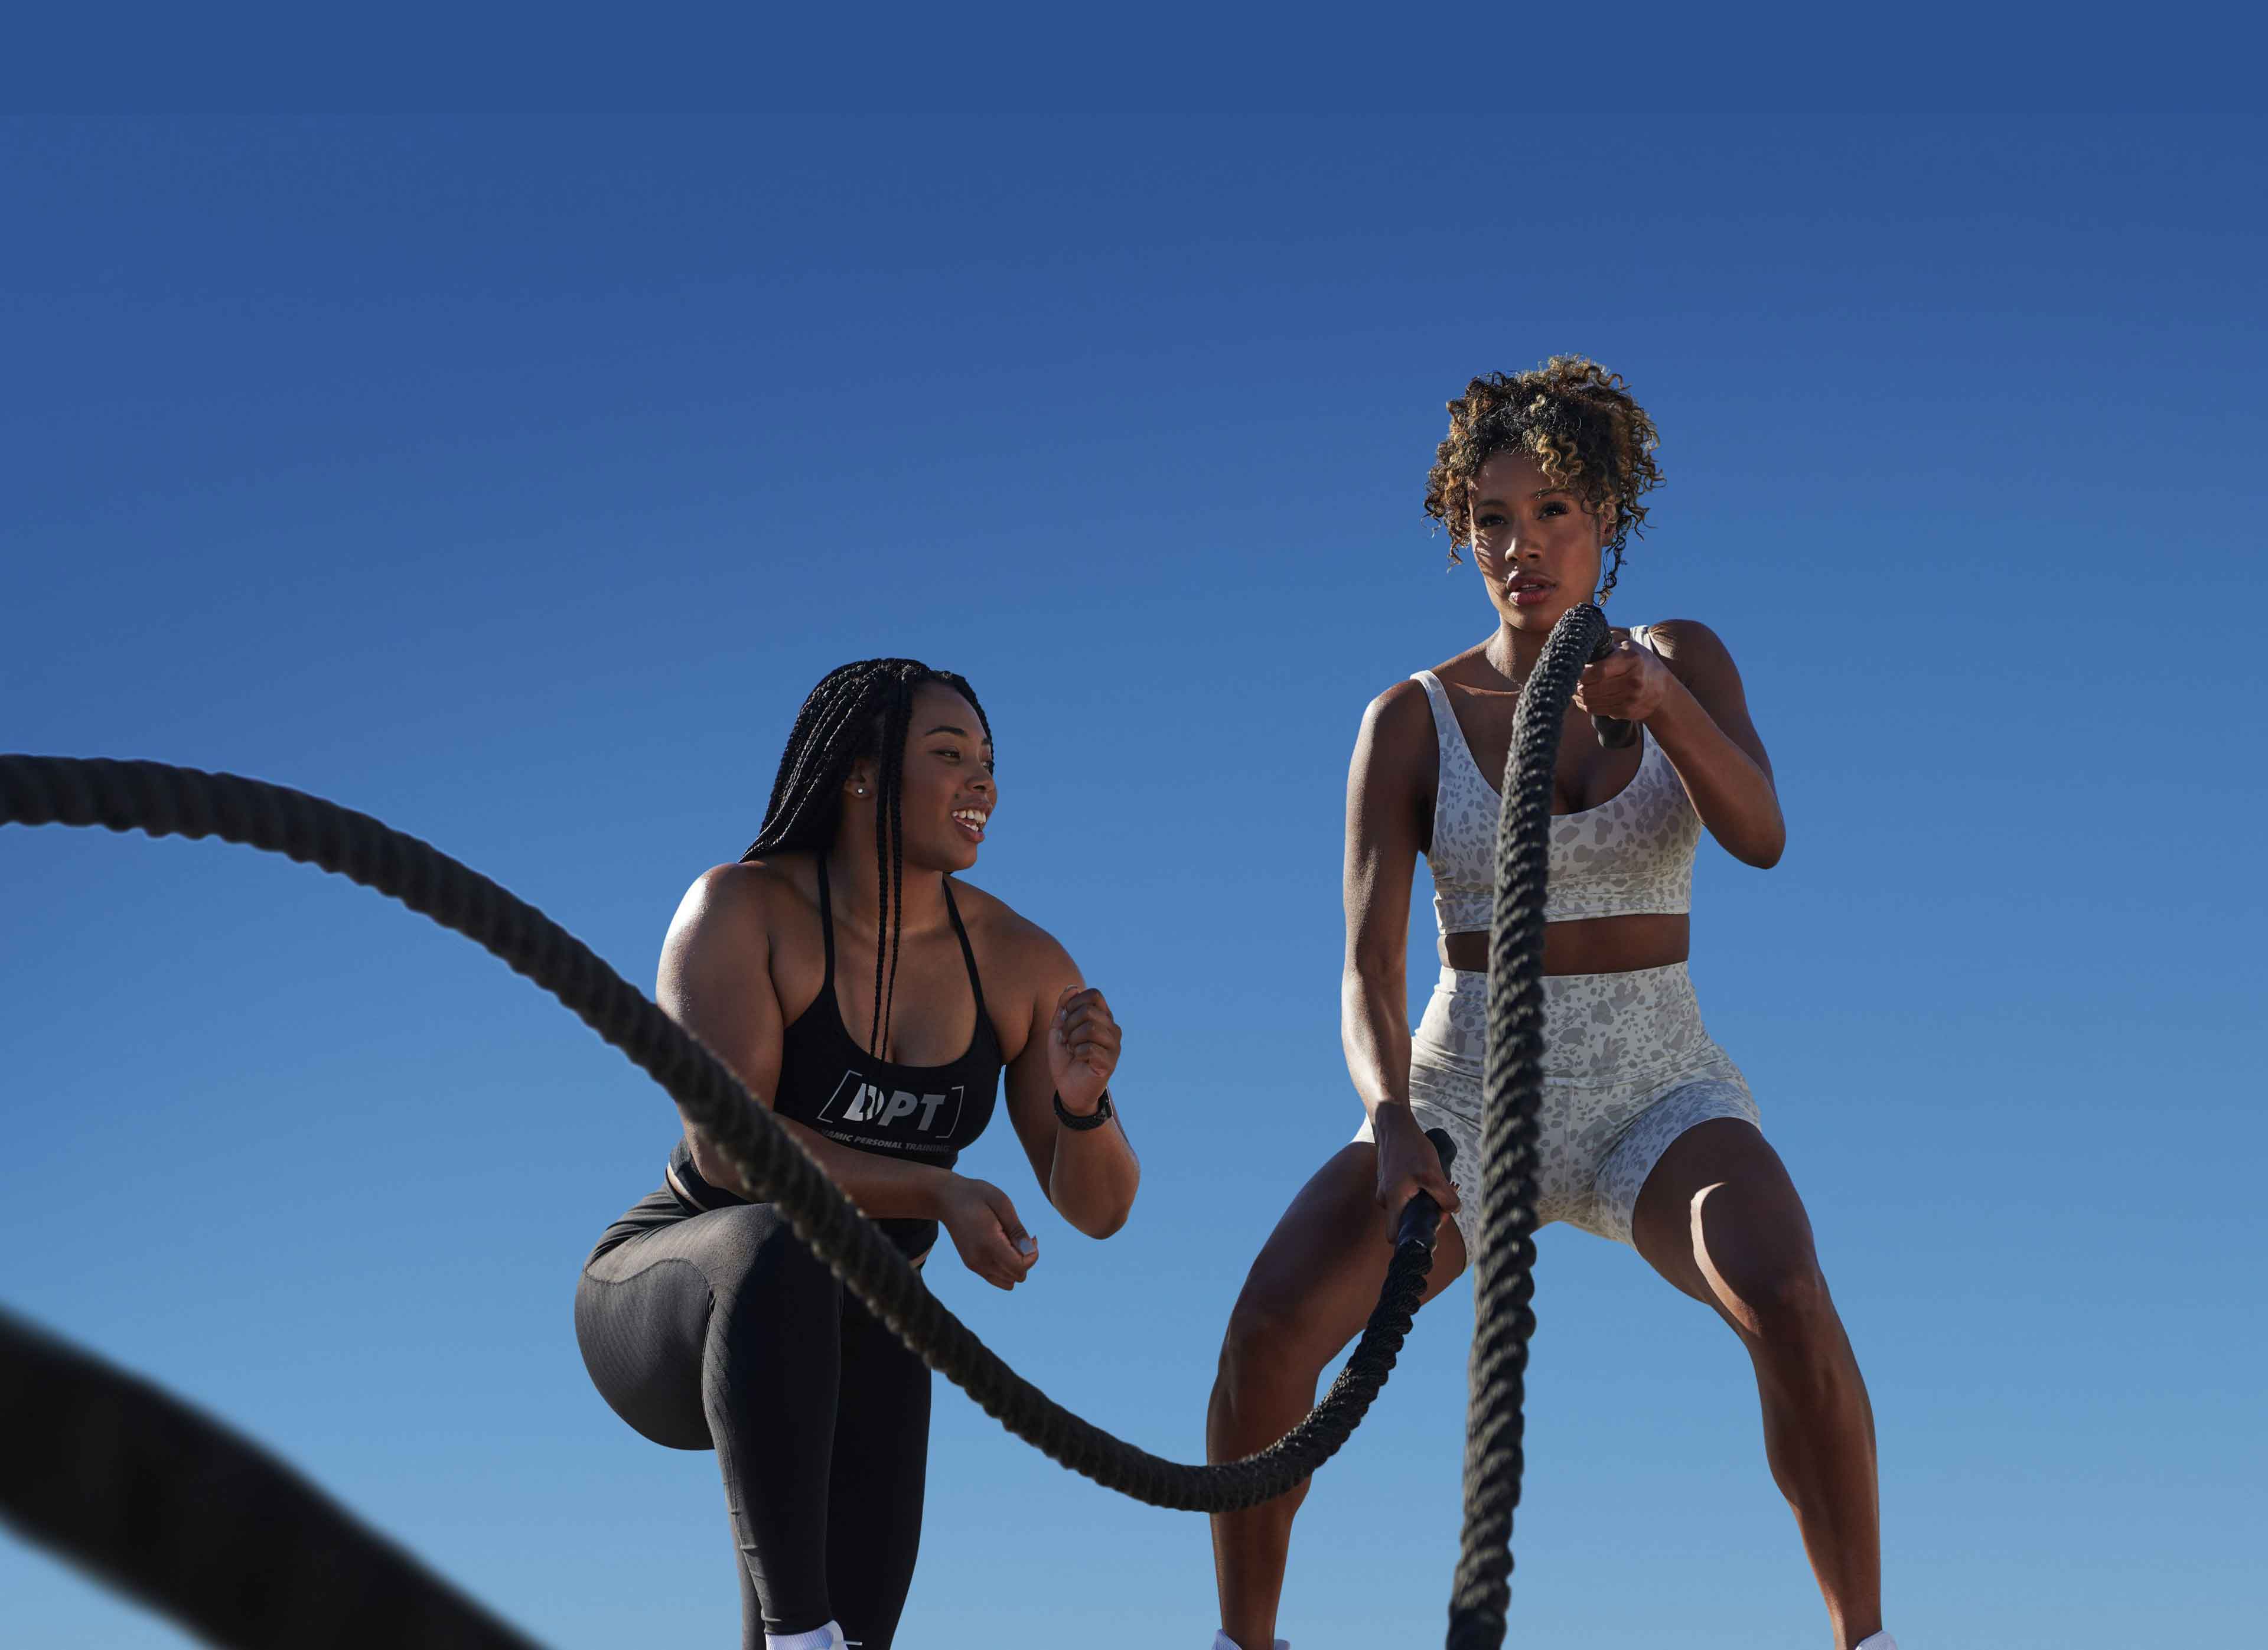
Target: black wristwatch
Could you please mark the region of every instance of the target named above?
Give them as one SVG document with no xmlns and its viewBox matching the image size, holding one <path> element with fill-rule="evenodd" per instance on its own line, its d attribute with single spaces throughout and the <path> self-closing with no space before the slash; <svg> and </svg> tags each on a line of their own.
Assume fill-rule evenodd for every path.
<svg viewBox="0 0 2268 1650">
<path fill-rule="evenodd" d="M 1098 1128 L 1109 1120 L 1114 1114 L 1107 1087 L 1099 1099 L 1097 1109 L 1093 1114 L 1083 1116 L 1066 1110 L 1058 1092 L 1052 1094 L 1052 1102 L 1056 1116 L 1063 1125 L 1074 1131 L 1084 1131 Z"/>
</svg>

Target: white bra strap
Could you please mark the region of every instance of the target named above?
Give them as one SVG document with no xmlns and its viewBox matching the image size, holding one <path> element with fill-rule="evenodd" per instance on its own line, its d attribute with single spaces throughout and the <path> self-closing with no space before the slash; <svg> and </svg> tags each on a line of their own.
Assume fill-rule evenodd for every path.
<svg viewBox="0 0 2268 1650">
<path fill-rule="evenodd" d="M 1425 692 L 1436 729 L 1438 748 L 1444 772 L 1453 749 L 1462 745 L 1462 738 L 1443 685 L 1431 670 L 1422 670 L 1414 674 L 1410 679 L 1418 682 Z"/>
</svg>

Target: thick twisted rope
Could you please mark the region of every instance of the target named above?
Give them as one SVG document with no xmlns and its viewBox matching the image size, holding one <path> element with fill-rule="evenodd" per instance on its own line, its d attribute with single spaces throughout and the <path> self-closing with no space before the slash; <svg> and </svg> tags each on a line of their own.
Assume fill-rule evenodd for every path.
<svg viewBox="0 0 2268 1650">
<path fill-rule="evenodd" d="M 1432 1256 L 1424 1244 L 1403 1243 L 1391 1259 L 1379 1303 L 1347 1363 L 1322 1400 L 1278 1442 L 1239 1461 L 1204 1465 L 1177 1463 L 1145 1452 L 1066 1411 L 1008 1366 L 928 1291 L 912 1268 L 718 1059 L 582 944 L 535 909 L 445 854 L 372 818 L 301 792 L 254 780 L 144 762 L 0 755 L 0 824 L 64 824 L 221 839 L 284 853 L 372 888 L 475 940 L 551 993 L 661 1085 L 739 1175 L 749 1197 L 776 1204 L 799 1237 L 905 1344 L 1016 1435 L 1095 1482 L 1157 1506 L 1205 1512 L 1233 1511 L 1271 1499 L 1307 1479 L 1344 1444 L 1385 1383 L 1412 1322 Z M 99 1494 L 131 1499 L 145 1465 L 104 1448 L 90 1433 L 84 1459 L 110 1474 Z M 0 1477 L 21 1482 L 4 1493 L 11 1505 L 39 1507 L 59 1486 L 46 1483 L 12 1447 L 0 1452 Z M 7 1411 L 7 1434 L 49 1429 L 52 1418 L 21 1406 Z M 90 1554 L 90 1564 L 132 1564 L 133 1553 Z M 51 1539 L 34 1513 L 20 1521 L 37 1539 Z M 68 1448 L 47 1459 L 69 1465 L 81 1452 Z"/>
<path fill-rule="evenodd" d="M 208 1640 L 248 1650 L 534 1650 L 534 1643 L 424 1570 L 416 1560 L 358 1521 L 287 1466 L 139 1377 L 119 1370 L 0 1312 L 0 1412 L 11 1421 L 0 1458 L 0 1517 Z"/>
<path fill-rule="evenodd" d="M 1506 1634 L 1513 1562 L 1509 1542 L 1523 1473 L 1524 1381 L 1532 1336 L 1538 1124 L 1543 1044 L 1543 953 L 1553 777 L 1565 712 L 1582 669 L 1607 633 L 1606 617 L 1595 606 L 1581 603 L 1559 620 L 1521 691 L 1501 795 L 1488 994 L 1479 1222 L 1473 1248 L 1476 1331 L 1471 1349 L 1462 1542 L 1451 1600 L 1447 1650 L 1497 1650 Z"/>
</svg>

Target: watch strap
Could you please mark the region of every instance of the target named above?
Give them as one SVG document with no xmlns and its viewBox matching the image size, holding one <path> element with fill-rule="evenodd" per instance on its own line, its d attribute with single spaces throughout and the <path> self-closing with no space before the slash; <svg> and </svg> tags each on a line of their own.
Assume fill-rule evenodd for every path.
<svg viewBox="0 0 2268 1650">
<path fill-rule="evenodd" d="M 1058 1092 L 1051 1096 L 1056 1116 L 1062 1125 L 1074 1131 L 1084 1131 L 1099 1128 L 1111 1118 L 1114 1112 L 1107 1088 L 1101 1095 L 1094 1113 L 1084 1116 L 1071 1112 L 1065 1108 Z"/>
</svg>

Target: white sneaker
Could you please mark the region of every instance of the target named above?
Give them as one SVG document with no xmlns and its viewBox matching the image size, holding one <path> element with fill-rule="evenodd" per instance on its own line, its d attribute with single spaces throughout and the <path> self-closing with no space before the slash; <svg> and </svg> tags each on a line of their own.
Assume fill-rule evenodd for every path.
<svg viewBox="0 0 2268 1650">
<path fill-rule="evenodd" d="M 1895 1640 L 1886 1631 L 1871 1635 L 1855 1646 L 1852 1650 L 1899 1650 Z"/>
<path fill-rule="evenodd" d="M 845 1650 L 850 1643 L 837 1623 L 830 1621 L 822 1627 L 810 1632 L 789 1635 L 764 1634 L 767 1650 Z"/>
<path fill-rule="evenodd" d="M 1217 1630 L 1211 1650 L 1241 1650 L 1241 1646 L 1222 1630 Z M 1289 1650 L 1288 1640 L 1278 1639 L 1273 1641 L 1273 1650 Z M 1895 1650 L 1894 1645 L 1889 1650 Z"/>
</svg>

